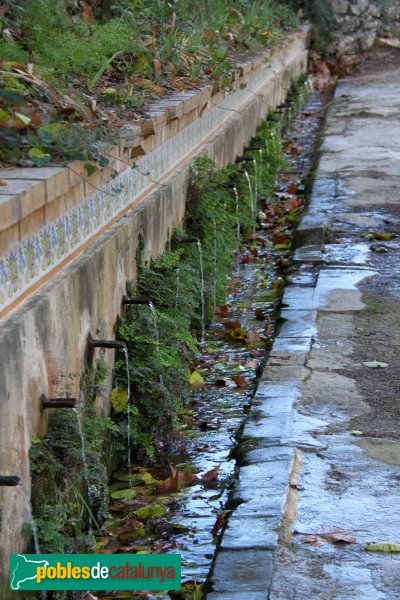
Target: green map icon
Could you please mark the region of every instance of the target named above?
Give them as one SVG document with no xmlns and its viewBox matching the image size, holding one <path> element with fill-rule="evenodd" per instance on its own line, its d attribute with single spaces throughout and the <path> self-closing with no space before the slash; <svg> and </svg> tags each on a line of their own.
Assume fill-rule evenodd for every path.
<svg viewBox="0 0 400 600">
<path fill-rule="evenodd" d="M 49 562 L 45 560 L 38 561 L 25 558 L 25 556 L 18 554 L 16 564 L 13 565 L 13 570 L 10 577 L 11 581 L 10 584 L 12 590 L 19 590 L 22 583 L 29 580 L 36 580 L 37 576 L 36 571 L 37 567 L 41 566 L 45 567 L 49 566 Z"/>
</svg>

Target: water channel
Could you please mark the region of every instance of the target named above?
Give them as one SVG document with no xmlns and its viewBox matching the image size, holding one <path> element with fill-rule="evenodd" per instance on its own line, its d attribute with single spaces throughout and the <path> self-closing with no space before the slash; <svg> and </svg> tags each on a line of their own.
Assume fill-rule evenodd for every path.
<svg viewBox="0 0 400 600">
<path fill-rule="evenodd" d="M 198 243 L 202 283 L 201 290 L 201 349 L 195 367 L 202 380 L 201 385 L 193 386 L 186 409 L 188 416 L 175 434 L 169 459 L 171 467 L 167 470 L 132 465 L 128 476 L 126 469 L 117 473 L 110 489 L 111 493 L 125 488 L 129 480 L 133 492 L 130 498 L 112 500 L 109 507 L 111 517 L 96 534 L 96 552 L 115 553 L 179 553 L 182 558 L 182 591 L 166 593 L 131 592 L 95 593 L 99 600 L 131 598 L 200 598 L 202 586 L 206 583 L 219 535 L 229 513 L 229 495 L 235 480 L 236 463 L 234 450 L 257 382 L 257 376 L 267 355 L 275 330 L 284 278 L 290 271 L 291 252 L 290 248 L 294 219 L 298 217 L 304 198 L 304 182 L 310 173 L 315 141 L 321 121 L 321 100 L 313 93 L 283 136 L 284 165 L 271 197 L 262 197 L 262 180 L 260 176 L 263 160 L 262 150 L 257 150 L 259 162 L 254 159 L 242 172 L 249 186 L 253 215 L 259 214 L 257 226 L 247 239 L 238 240 L 237 264 L 228 283 L 229 293 L 226 305 L 215 308 L 215 322 L 209 328 L 204 328 L 204 280 L 201 247 Z M 265 143 L 264 163 L 268 168 L 268 147 L 280 143 L 274 134 Z M 180 485 L 151 488 L 155 482 L 166 481 L 171 474 Z M 237 207 L 240 202 L 238 191 L 234 188 Z M 177 271 L 177 289 L 180 282 Z M 254 172 L 250 176 L 250 164 Z"/>
</svg>

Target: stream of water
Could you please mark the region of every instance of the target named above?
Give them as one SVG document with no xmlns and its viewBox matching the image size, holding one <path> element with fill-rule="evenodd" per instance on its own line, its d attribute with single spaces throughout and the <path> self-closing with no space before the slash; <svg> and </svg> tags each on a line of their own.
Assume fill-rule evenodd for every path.
<svg viewBox="0 0 400 600">
<path fill-rule="evenodd" d="M 199 261 L 201 284 L 201 343 L 204 343 L 205 339 L 205 292 L 204 273 L 203 260 L 202 245 L 199 239 L 197 242 L 197 246 L 199 254 Z"/>
<path fill-rule="evenodd" d="M 233 189 L 235 197 L 236 213 L 236 228 L 237 250 L 237 265 L 236 272 L 237 270 L 237 275 L 239 278 L 240 270 L 240 246 L 241 236 L 240 232 L 241 228 L 239 210 L 239 195 L 236 186 L 234 186 Z"/>
<path fill-rule="evenodd" d="M 159 357 L 160 352 L 159 333 L 156 311 L 154 305 L 151 301 L 149 301 L 148 306 L 152 314 L 153 322 L 154 333 L 156 341 L 156 348 L 157 354 Z"/>
<path fill-rule="evenodd" d="M 247 181 L 248 185 L 250 198 L 251 204 L 251 216 L 253 223 L 255 220 L 255 208 L 254 199 L 253 188 L 252 186 L 250 177 L 248 172 L 245 166 L 244 167 L 244 171 L 243 171 Z"/>
</svg>

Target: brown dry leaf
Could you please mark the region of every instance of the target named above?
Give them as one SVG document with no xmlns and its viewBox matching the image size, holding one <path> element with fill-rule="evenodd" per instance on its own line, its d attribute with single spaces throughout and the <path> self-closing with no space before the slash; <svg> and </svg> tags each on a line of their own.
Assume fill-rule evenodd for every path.
<svg viewBox="0 0 400 600">
<path fill-rule="evenodd" d="M 183 471 L 178 469 L 170 464 L 170 471 L 171 469 L 173 479 L 177 479 L 178 483 L 183 486 L 186 486 L 194 483 L 200 480 L 195 474 L 188 471 Z"/>
<path fill-rule="evenodd" d="M 344 530 L 338 529 L 325 532 L 310 534 L 303 536 L 300 540 L 301 543 L 307 543 L 319 546 L 325 542 L 336 543 L 345 543 L 352 544 L 357 543 L 356 538 L 348 535 L 354 530 Z"/>
<path fill-rule="evenodd" d="M 212 534 L 213 536 L 217 535 L 219 531 L 226 521 L 228 516 L 229 515 L 231 511 L 229 510 L 225 510 L 220 513 L 219 514 L 212 530 Z"/>
<path fill-rule="evenodd" d="M 215 314 L 219 316 L 227 316 L 229 311 L 229 307 L 226 305 L 216 306 Z"/>
<path fill-rule="evenodd" d="M 141 82 L 143 86 L 150 90 L 152 92 L 161 97 L 164 93 L 164 89 L 162 86 L 155 83 L 149 80 L 143 79 Z"/>
<path fill-rule="evenodd" d="M 239 320 L 235 320 L 237 321 L 227 321 L 223 323 L 224 327 L 229 331 L 233 331 L 241 328 L 241 324 Z"/>
<path fill-rule="evenodd" d="M 221 464 L 218 464 L 216 467 L 207 472 L 203 475 L 200 478 L 201 482 L 204 483 L 208 483 L 217 479 Z"/>
<path fill-rule="evenodd" d="M 159 59 L 158 58 L 154 58 L 154 59 L 152 62 L 152 66 L 155 73 L 156 74 L 160 74 L 162 71 L 162 65 Z"/>
<path fill-rule="evenodd" d="M 158 554 L 165 553 L 167 550 L 178 547 L 175 541 L 159 540 L 157 541 L 156 541 L 152 550 L 152 554 Z"/>
<path fill-rule="evenodd" d="M 251 344 L 249 343 L 253 343 L 259 341 L 260 337 L 258 332 L 257 331 L 254 331 L 250 332 L 246 332 L 246 343 Z"/>
<path fill-rule="evenodd" d="M 82 9 L 82 13 L 81 14 L 82 18 L 85 23 L 93 23 L 95 20 L 92 9 L 91 5 L 85 0 L 81 0 Z"/>
<path fill-rule="evenodd" d="M 318 546 L 322 545 L 322 542 L 320 538 L 316 535 L 306 535 L 308 536 L 303 536 L 300 540 L 300 542 L 306 544 L 304 543 L 312 544 L 316 546 Z"/>
<path fill-rule="evenodd" d="M 8 183 L 5 179 L 0 179 L 0 184 L 1 186 L 5 186 L 9 184 Z"/>
<path fill-rule="evenodd" d="M 157 491 L 159 492 L 170 493 L 174 493 L 178 491 L 180 486 L 179 483 L 178 477 L 177 475 L 173 477 L 160 482 L 157 486 Z"/>
<path fill-rule="evenodd" d="M 235 383 L 237 388 L 238 388 L 242 389 L 247 387 L 249 384 L 249 383 L 244 376 L 240 375 L 235 375 L 237 376 L 233 376 L 232 379 Z"/>
<path fill-rule="evenodd" d="M 343 530 L 337 529 L 339 530 L 333 530 L 322 534 L 318 534 L 321 538 L 329 542 L 334 543 L 344 543 L 353 544 L 357 542 L 356 538 L 348 535 L 352 530 Z"/>
<path fill-rule="evenodd" d="M 250 254 L 245 254 L 247 255 L 242 256 L 240 261 L 242 265 L 243 264 L 249 264 L 247 263 L 255 262 L 255 258 L 254 256 Z"/>
<path fill-rule="evenodd" d="M 293 195 L 297 193 L 298 189 L 297 185 L 293 183 L 290 183 L 287 188 L 287 192 L 290 194 L 294 194 Z"/>
</svg>

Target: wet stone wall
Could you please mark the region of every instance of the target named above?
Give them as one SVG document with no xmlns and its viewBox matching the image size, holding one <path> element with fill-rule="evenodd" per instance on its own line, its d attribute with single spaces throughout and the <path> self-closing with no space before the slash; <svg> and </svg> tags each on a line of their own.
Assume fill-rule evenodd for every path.
<svg viewBox="0 0 400 600">
<path fill-rule="evenodd" d="M 344 55 L 350 55 L 366 51 L 372 47 L 378 37 L 385 37 L 398 36 L 400 32 L 400 0 L 331 0 L 332 16 L 332 41 L 328 48 L 329 52 Z"/>
</svg>

